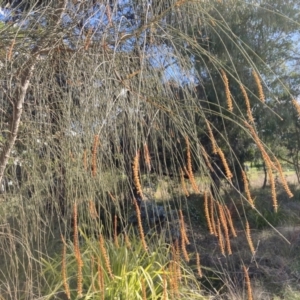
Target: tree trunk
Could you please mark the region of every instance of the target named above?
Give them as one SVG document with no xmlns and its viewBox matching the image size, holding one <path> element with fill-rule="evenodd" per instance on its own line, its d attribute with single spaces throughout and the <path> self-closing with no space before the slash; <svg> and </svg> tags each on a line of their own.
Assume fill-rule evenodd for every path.
<svg viewBox="0 0 300 300">
<path fill-rule="evenodd" d="M 36 59 L 31 59 L 28 63 L 26 68 L 20 72 L 19 78 L 15 78 L 19 82 L 16 91 L 15 99 L 13 101 L 13 113 L 11 117 L 10 128 L 10 133 L 8 138 L 4 145 L 3 150 L 0 156 L 0 182 L 2 182 L 3 177 L 5 169 L 9 159 L 11 151 L 14 146 L 17 136 L 20 122 L 22 114 L 24 101 L 29 84 L 35 64 Z"/>
</svg>

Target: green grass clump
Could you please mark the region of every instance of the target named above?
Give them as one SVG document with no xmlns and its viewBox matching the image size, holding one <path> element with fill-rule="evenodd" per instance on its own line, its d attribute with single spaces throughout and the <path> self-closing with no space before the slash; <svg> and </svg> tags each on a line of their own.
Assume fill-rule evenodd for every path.
<svg viewBox="0 0 300 300">
<path fill-rule="evenodd" d="M 176 299 L 180 297 L 184 299 L 205 299 L 200 290 L 199 284 L 192 270 L 177 256 L 177 261 L 172 253 L 172 246 L 165 244 L 160 241 L 149 241 L 148 246 L 148 251 L 145 251 L 141 242 L 137 236 L 130 236 L 130 246 L 123 235 L 113 241 L 106 239 L 105 244 L 106 254 L 101 247 L 99 241 L 88 237 L 82 234 L 83 238 L 79 246 L 82 263 L 81 273 L 79 276 L 78 259 L 74 244 L 70 242 L 65 245 L 66 253 L 52 258 L 48 257 L 43 260 L 45 284 L 44 290 L 45 299 L 67 299 L 66 285 L 70 292 L 70 299 L 172 299 Z M 106 261 L 109 261 L 109 268 Z"/>
</svg>

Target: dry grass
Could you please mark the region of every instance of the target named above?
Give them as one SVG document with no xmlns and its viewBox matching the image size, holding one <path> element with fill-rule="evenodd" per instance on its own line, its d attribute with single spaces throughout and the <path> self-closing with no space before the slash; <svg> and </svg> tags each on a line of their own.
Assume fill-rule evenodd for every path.
<svg viewBox="0 0 300 300">
<path fill-rule="evenodd" d="M 300 277 L 300 258 L 298 254 L 300 250 L 300 217 L 294 211 L 300 211 L 300 198 L 296 195 L 294 199 L 289 199 L 283 188 L 277 191 L 278 204 L 279 208 L 278 213 L 272 211 L 272 195 L 266 190 L 255 189 L 251 188 L 251 192 L 256 200 L 257 208 L 268 220 L 272 224 L 277 224 L 273 230 L 267 223 L 261 224 L 260 218 L 253 216 L 257 215 L 249 205 L 245 212 L 249 217 L 249 229 L 251 228 L 251 247 L 249 247 L 249 231 L 247 235 L 237 214 L 232 217 L 237 233 L 236 239 L 230 239 L 231 246 L 233 254 L 229 256 L 225 255 L 225 249 L 224 238 L 209 236 L 205 229 L 198 231 L 192 246 L 201 251 L 201 263 L 203 276 L 217 276 L 212 284 L 216 286 L 218 282 L 225 284 L 224 299 L 262 299 L 276 299 L 280 297 L 287 299 L 296 299 L 300 289 L 299 283 Z M 205 207 L 196 196 L 190 196 L 189 201 L 190 211 L 204 211 Z M 249 280 L 245 287 L 243 277 L 240 276 L 242 268 L 241 261 L 247 266 Z M 198 228 L 199 217 L 192 215 L 193 232 Z M 263 178 L 250 181 L 250 186 L 256 185 L 261 186 Z M 203 213 L 202 222 L 207 223 L 205 213 Z M 243 204 L 236 199 L 235 203 L 238 207 Z M 220 220 L 218 233 L 223 231 Z M 295 176 L 290 176 L 290 180 L 294 180 Z M 231 197 L 225 201 L 233 201 Z M 251 284 L 251 296 L 249 290 Z"/>
</svg>

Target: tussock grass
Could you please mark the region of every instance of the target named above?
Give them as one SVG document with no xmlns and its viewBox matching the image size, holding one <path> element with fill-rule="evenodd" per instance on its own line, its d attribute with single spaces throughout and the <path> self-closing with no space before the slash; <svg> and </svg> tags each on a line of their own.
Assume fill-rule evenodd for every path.
<svg viewBox="0 0 300 300">
<path fill-rule="evenodd" d="M 100 239 L 100 246 L 98 241 L 85 236 L 81 243 L 80 250 L 82 261 L 82 275 L 78 276 L 78 263 L 76 252 L 73 243 L 64 244 L 63 249 L 63 257 L 59 256 L 53 259 L 49 257 L 44 257 L 42 261 L 43 265 L 43 273 L 45 280 L 44 289 L 43 293 L 46 299 L 51 299 L 65 293 L 67 296 L 70 292 L 70 299 L 90 298 L 97 297 L 97 299 L 109 299 L 113 298 L 124 299 L 128 298 L 133 299 L 167 299 L 175 292 L 178 296 L 190 299 L 206 299 L 200 292 L 199 284 L 192 270 L 179 258 L 174 259 L 170 246 L 156 241 L 149 242 L 149 248 L 146 252 L 140 240 L 140 239 L 130 234 L 130 248 L 126 244 L 124 236 L 119 236 L 119 248 L 112 241 Z M 109 268 L 107 262 L 108 258 L 110 262 Z M 173 265 L 177 268 L 174 271 Z M 171 289 L 176 285 L 176 289 Z"/>
</svg>

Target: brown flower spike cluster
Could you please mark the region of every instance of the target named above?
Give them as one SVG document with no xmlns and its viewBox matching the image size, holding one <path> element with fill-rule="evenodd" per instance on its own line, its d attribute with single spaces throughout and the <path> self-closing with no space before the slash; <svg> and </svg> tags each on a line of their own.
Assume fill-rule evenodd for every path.
<svg viewBox="0 0 300 300">
<path fill-rule="evenodd" d="M 300 104 L 294 99 L 292 99 L 292 102 L 294 106 L 297 111 L 297 112 L 300 117 Z"/>
<path fill-rule="evenodd" d="M 248 118 L 251 123 L 254 123 L 254 119 L 251 111 L 250 101 L 248 97 L 248 95 L 245 88 L 242 84 L 240 84 L 240 88 L 242 92 L 243 96 L 244 97 L 247 110 L 247 114 Z"/>
<path fill-rule="evenodd" d="M 185 142 L 186 140 L 187 154 L 187 174 L 188 176 L 193 189 L 196 194 L 200 194 L 200 191 L 196 183 L 196 181 L 193 172 L 192 168 L 192 164 L 191 153 L 189 140 L 187 136 L 186 135 Z"/>
<path fill-rule="evenodd" d="M 250 249 L 250 250 L 253 256 L 255 254 L 255 250 L 252 240 L 251 236 L 250 227 L 248 221 L 246 221 L 246 236 Z"/>
<path fill-rule="evenodd" d="M 143 228 L 142 223 L 141 217 L 141 213 L 138 205 L 136 199 L 133 199 L 133 200 L 135 207 L 137 217 L 138 221 L 138 224 L 139 232 L 143 247 L 146 252 L 148 251 L 148 247 L 146 242 Z"/>
<path fill-rule="evenodd" d="M 114 276 L 112 271 L 109 257 L 107 251 L 105 247 L 105 242 L 104 238 L 102 234 L 100 234 L 99 240 L 100 248 L 102 255 L 104 259 L 105 265 L 108 273 L 111 279 L 114 279 Z"/>
<path fill-rule="evenodd" d="M 260 101 L 264 103 L 265 102 L 265 98 L 264 94 L 263 89 L 260 78 L 257 72 L 253 70 L 252 74 L 254 78 L 258 91 L 258 94 Z"/>
<path fill-rule="evenodd" d="M 228 255 L 231 255 L 232 253 L 232 251 L 229 236 L 229 232 L 227 222 L 224 211 L 223 206 L 218 202 L 217 201 L 218 205 L 219 215 L 220 220 L 223 230 L 225 237 L 226 246 Z"/>
<path fill-rule="evenodd" d="M 224 83 L 226 99 L 227 103 L 228 110 L 231 111 L 233 110 L 233 105 L 232 98 L 229 86 L 229 81 L 227 76 L 224 70 L 223 69 L 219 70 L 221 71 L 222 78 Z"/>
<path fill-rule="evenodd" d="M 261 142 L 254 129 L 249 123 L 245 122 L 244 122 L 246 126 L 249 130 L 257 146 L 260 151 L 267 168 L 270 180 L 273 206 L 276 213 L 278 208 L 276 193 L 274 176 L 273 175 L 273 169 L 277 171 L 277 168 L 272 161 L 266 151 Z"/>
<path fill-rule="evenodd" d="M 216 141 L 213 134 L 210 124 L 206 118 L 205 120 L 207 127 L 209 136 L 212 146 L 212 152 L 213 154 L 217 154 L 217 146 Z"/>
<path fill-rule="evenodd" d="M 247 177 L 245 172 L 243 170 L 242 173 L 242 180 L 243 178 L 245 192 L 249 203 L 250 203 L 251 207 L 253 208 L 255 207 L 253 199 L 252 199 L 250 191 Z"/>
<path fill-rule="evenodd" d="M 188 239 L 185 227 L 185 224 L 183 214 L 181 209 L 177 212 L 179 212 L 180 228 L 181 236 L 181 247 L 182 253 L 184 257 L 184 259 L 188 262 L 190 260 L 186 249 L 186 245 L 189 245 L 190 243 Z"/>
<path fill-rule="evenodd" d="M 251 284 L 248 272 L 248 270 L 244 265 L 243 268 L 245 280 L 246 285 L 247 289 L 247 296 L 248 300 L 253 300 L 253 296 L 252 291 Z"/>
<path fill-rule="evenodd" d="M 208 200 L 208 195 L 207 191 L 204 191 L 204 204 L 205 214 L 208 226 L 208 227 L 210 234 L 214 234 L 214 230 L 212 224 L 209 211 Z"/>
<path fill-rule="evenodd" d="M 204 193 L 204 204 L 205 214 L 210 234 L 212 234 L 218 237 L 219 244 L 222 254 L 225 255 L 225 247 L 229 256 L 232 254 L 230 240 L 230 233 L 233 237 L 237 237 L 237 234 L 233 224 L 232 218 L 229 210 L 226 205 L 222 205 L 222 204 L 214 200 L 210 193 L 209 196 L 206 190 Z M 217 223 L 215 220 L 215 214 L 216 215 Z M 215 204 L 217 209 L 215 211 Z"/>
<path fill-rule="evenodd" d="M 135 186 L 137 192 L 143 200 L 143 196 L 142 187 L 140 182 L 139 171 L 139 163 L 140 153 L 138 150 L 134 158 L 133 163 L 133 167 L 132 165 L 133 171 L 133 178 Z"/>
<path fill-rule="evenodd" d="M 232 180 L 231 179 L 233 176 L 232 172 L 231 172 L 226 159 L 224 154 L 221 148 L 219 148 L 218 147 L 217 152 L 219 155 L 221 159 L 223 165 L 225 169 L 225 173 L 228 180 Z"/>
</svg>

